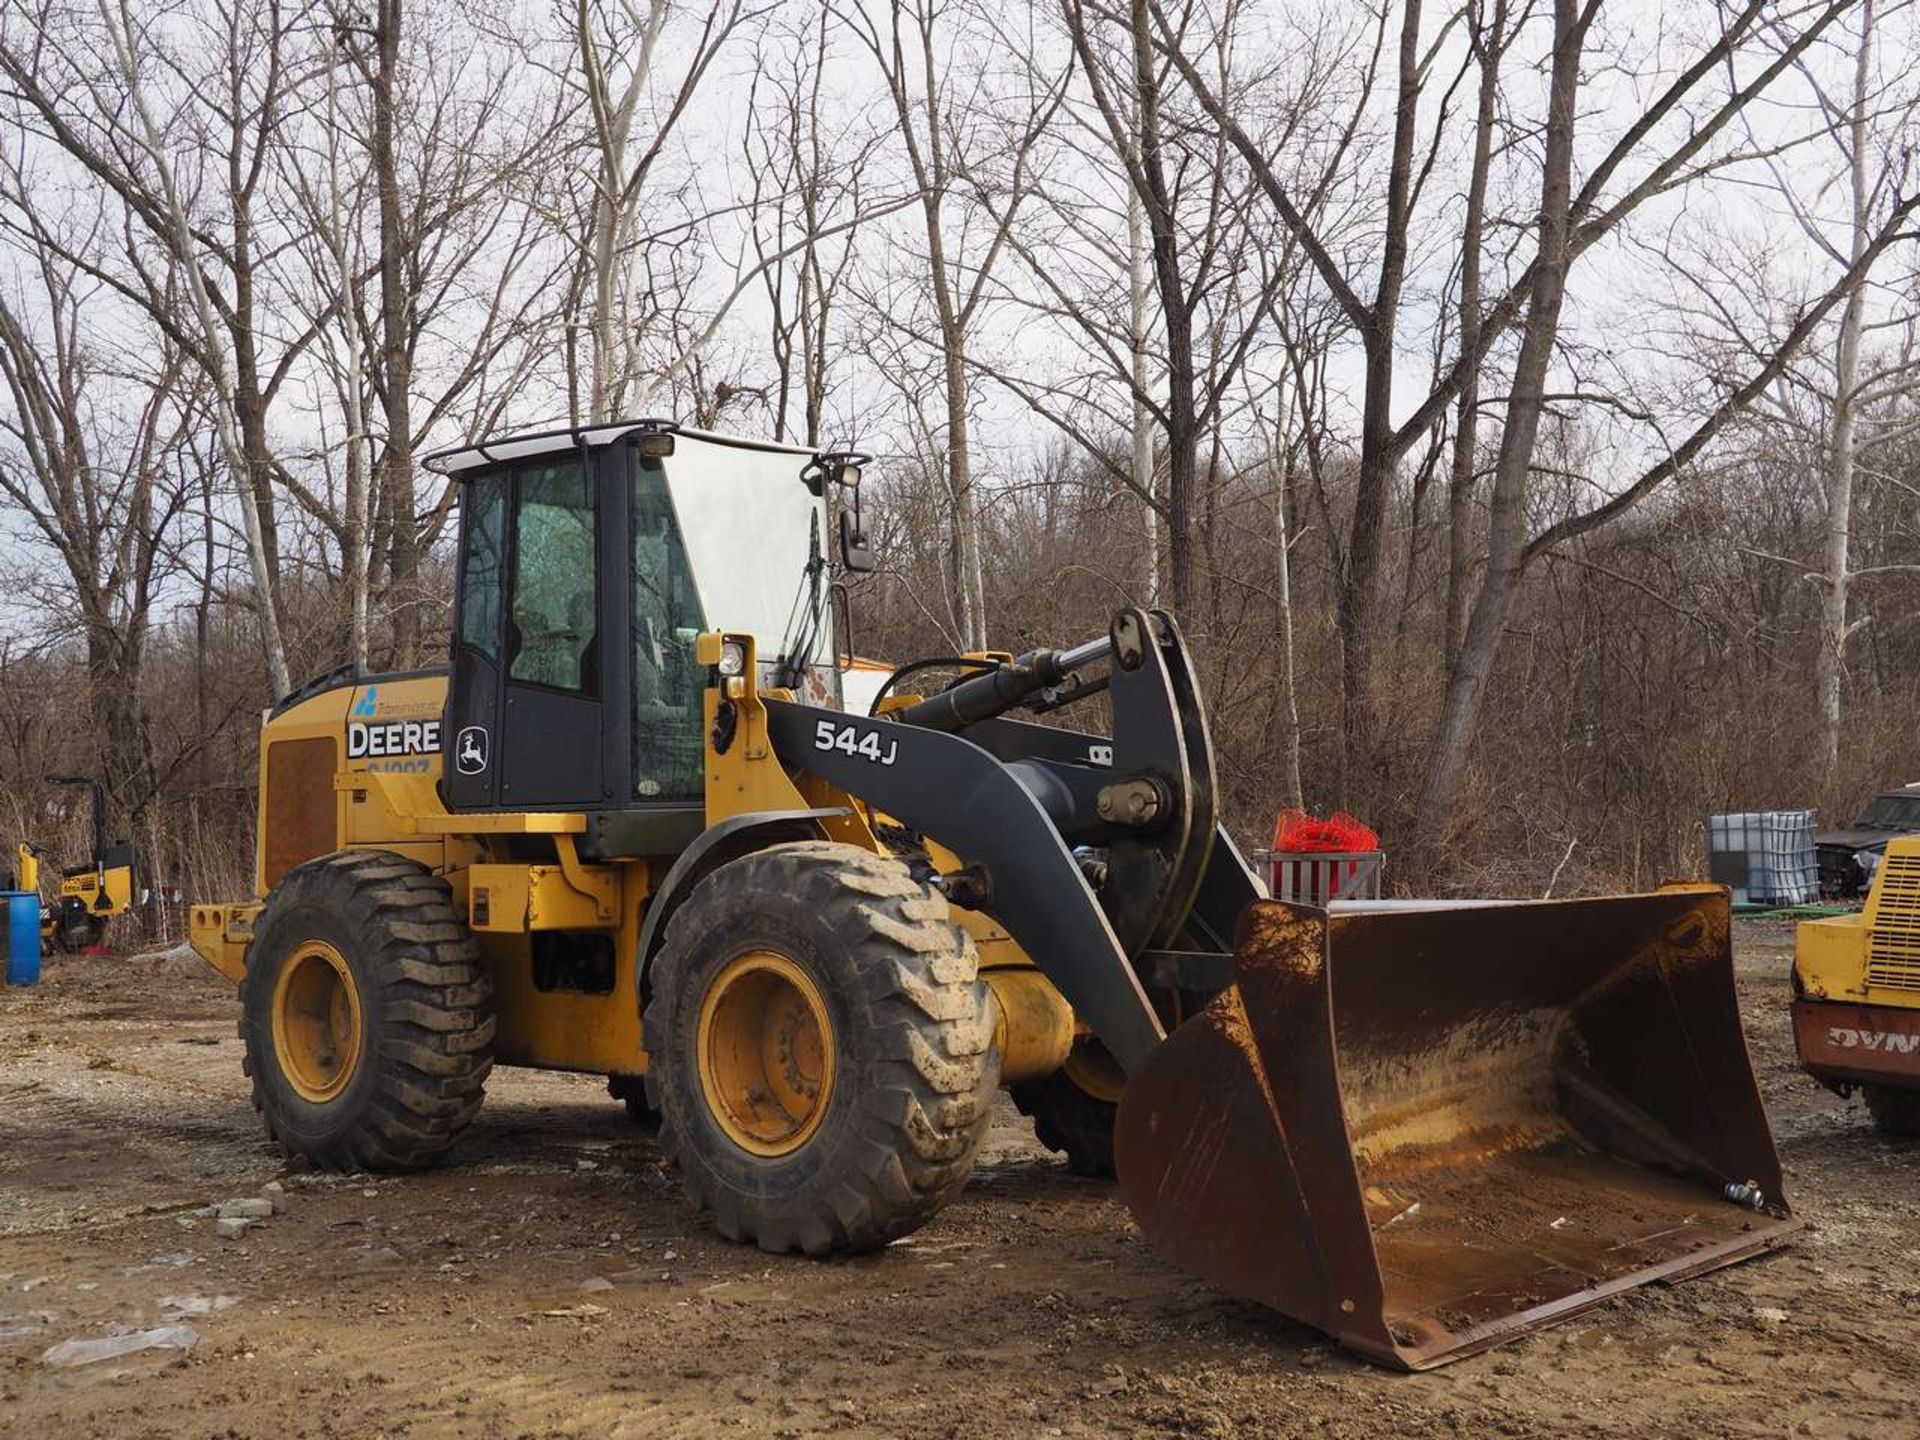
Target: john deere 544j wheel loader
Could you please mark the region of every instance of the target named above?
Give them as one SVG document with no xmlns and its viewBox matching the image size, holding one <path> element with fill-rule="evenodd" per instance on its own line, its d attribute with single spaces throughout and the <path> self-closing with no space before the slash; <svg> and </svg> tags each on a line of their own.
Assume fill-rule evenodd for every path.
<svg viewBox="0 0 1920 1440">
<path fill-rule="evenodd" d="M 1218 823 L 1211 743 L 1185 645 L 1167 615 L 1122 609 L 1105 635 L 1070 648 L 962 658 L 962 678 L 930 694 L 886 693 L 868 716 L 837 707 L 827 554 L 862 569 L 857 456 L 806 451 L 640 422 L 498 440 L 435 457 L 463 485 L 457 611 L 446 673 L 323 676 L 280 703 L 262 731 L 256 899 L 194 911 L 195 947 L 240 986 L 253 1097 L 274 1140 L 323 1166 L 404 1169 L 435 1161 L 475 1114 L 494 1063 L 595 1072 L 654 1113 L 689 1200 L 731 1238 L 815 1255 L 877 1247 L 924 1224 L 964 1185 L 1000 1084 L 1081 1170 L 1110 1169 L 1148 1237 L 1204 1277 L 1317 1326 L 1378 1361 L 1418 1369 L 1500 1341 L 1650 1279 L 1692 1273 L 1756 1252 L 1793 1228 L 1734 1007 L 1725 891 L 1698 886 L 1612 900 L 1334 913 L 1270 903 Z M 1052 717 L 1103 693 L 1111 733 L 1063 729 Z"/>
</svg>

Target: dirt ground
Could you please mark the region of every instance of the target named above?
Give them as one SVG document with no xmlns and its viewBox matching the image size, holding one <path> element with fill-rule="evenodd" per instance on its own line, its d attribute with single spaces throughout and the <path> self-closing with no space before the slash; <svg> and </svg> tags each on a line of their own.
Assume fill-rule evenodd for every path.
<svg viewBox="0 0 1920 1440">
<path fill-rule="evenodd" d="M 1787 929 L 1743 925 L 1739 972 L 1749 1036 L 1797 1206 L 1810 1225 L 1785 1251 L 1686 1283 L 1642 1289 L 1557 1328 L 1425 1376 L 1392 1375 L 1357 1362 L 1310 1331 L 1207 1291 L 1148 1252 L 1109 1185 L 1073 1178 L 1004 1106 L 971 1187 L 934 1225 L 877 1256 L 826 1263 L 771 1257 L 724 1242 L 684 1207 L 654 1145 L 591 1080 L 497 1070 L 481 1117 L 444 1170 L 405 1179 L 294 1174 L 268 1150 L 246 1097 L 230 989 L 190 958 L 54 960 L 40 988 L 0 991 L 0 1436 L 302 1437 L 1279 1435 L 1920 1436 L 1920 1148 L 1880 1138 L 1863 1115 L 1796 1072 L 1786 1020 Z M 179 1321 L 199 1334 L 197 1346 L 68 1369 L 42 1363 L 53 1344 Z M 192 1212 L 281 1179 L 286 1211 L 234 1241 Z"/>
</svg>

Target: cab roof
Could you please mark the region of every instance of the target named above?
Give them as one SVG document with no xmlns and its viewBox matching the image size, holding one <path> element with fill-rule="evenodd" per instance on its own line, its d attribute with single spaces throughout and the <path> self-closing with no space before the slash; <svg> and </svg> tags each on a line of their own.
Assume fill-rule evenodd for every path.
<svg viewBox="0 0 1920 1440">
<path fill-rule="evenodd" d="M 811 447 L 706 431 L 663 418 L 640 418 L 597 425 L 503 434 L 469 444 L 437 450 L 420 461 L 428 471 L 457 478 L 463 473 L 504 463 L 605 446 L 638 433 L 663 432 L 714 443 L 759 451 L 810 457 L 823 453 Z"/>
</svg>

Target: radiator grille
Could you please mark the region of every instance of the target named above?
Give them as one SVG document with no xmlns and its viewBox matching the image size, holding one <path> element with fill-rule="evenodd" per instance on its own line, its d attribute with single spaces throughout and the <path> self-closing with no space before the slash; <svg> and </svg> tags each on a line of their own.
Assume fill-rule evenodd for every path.
<svg viewBox="0 0 1920 1440">
<path fill-rule="evenodd" d="M 337 761 L 336 742 L 329 736 L 276 741 L 267 746 L 262 822 L 264 829 L 261 886 L 270 890 L 289 869 L 337 849 L 335 796 L 332 783 Z"/>
<path fill-rule="evenodd" d="M 1878 878 L 1879 895 L 1869 936 L 1867 982 L 1872 987 L 1920 991 L 1920 855 L 1901 854 L 1884 857 Z"/>
</svg>

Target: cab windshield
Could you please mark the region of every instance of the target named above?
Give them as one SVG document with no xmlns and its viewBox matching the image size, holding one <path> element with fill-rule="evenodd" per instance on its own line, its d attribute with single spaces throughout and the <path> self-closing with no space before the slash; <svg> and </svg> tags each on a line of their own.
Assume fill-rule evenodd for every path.
<svg viewBox="0 0 1920 1440">
<path fill-rule="evenodd" d="M 811 457 L 807 453 L 729 445 L 681 433 L 673 455 L 664 462 L 665 476 L 707 630 L 751 633 L 763 664 L 786 661 L 809 666 L 817 683 L 837 694 L 831 642 L 827 633 L 826 502 L 800 478 Z"/>
<path fill-rule="evenodd" d="M 703 632 L 751 633 L 775 683 L 807 687 L 813 700 L 837 698 L 837 673 L 826 623 L 825 503 L 800 479 L 808 454 L 721 444 L 682 433 L 667 459 L 635 456 L 630 497 L 630 588 L 632 652 L 632 767 L 634 798 L 643 802 L 699 799 L 704 786 L 704 669 L 696 662 L 696 639 Z M 806 667 L 795 675 L 786 664 Z"/>
<path fill-rule="evenodd" d="M 1869 802 L 1855 823 L 1860 827 L 1893 830 L 1920 829 L 1920 795 L 1895 795 L 1879 795 Z"/>
</svg>

